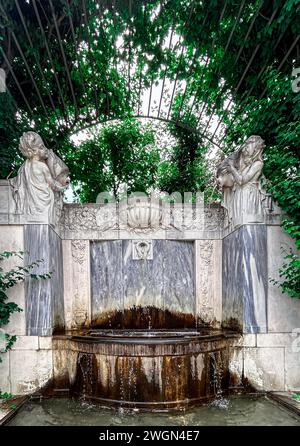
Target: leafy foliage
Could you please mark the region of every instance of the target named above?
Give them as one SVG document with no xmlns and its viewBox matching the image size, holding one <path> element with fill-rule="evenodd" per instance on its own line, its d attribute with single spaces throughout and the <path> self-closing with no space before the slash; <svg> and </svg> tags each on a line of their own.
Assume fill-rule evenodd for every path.
<svg viewBox="0 0 300 446">
<path fill-rule="evenodd" d="M 0 399 L 9 399 L 13 397 L 13 396 L 12 394 L 7 392 L 3 392 L 3 394 L 0 390 Z"/>
<path fill-rule="evenodd" d="M 298 393 L 293 393 L 292 396 L 293 400 L 294 398 L 295 400 L 300 402 L 300 393 L 296 392 Z"/>
<path fill-rule="evenodd" d="M 112 123 L 99 130 L 95 137 L 84 142 L 79 146 L 76 153 L 70 152 L 67 157 L 67 161 L 74 179 L 75 186 L 79 191 L 80 200 L 84 202 L 95 202 L 98 194 L 102 192 L 112 192 L 115 199 L 127 188 L 128 193 L 135 191 L 146 192 L 155 184 L 157 168 L 159 161 L 159 153 L 155 143 L 153 131 L 148 127 L 142 126 L 139 121 L 132 119 L 116 123 Z"/>
<path fill-rule="evenodd" d="M 208 163 L 205 157 L 208 147 L 200 133 L 191 131 L 192 125 L 192 121 L 196 119 L 193 115 L 189 120 L 187 126 L 171 122 L 168 126 L 170 134 L 175 139 L 175 145 L 171 146 L 169 150 L 169 159 L 163 160 L 159 167 L 158 174 L 158 180 L 157 185 L 158 189 L 169 193 L 178 192 L 183 196 L 184 192 L 190 192 L 194 193 L 200 191 L 208 190 L 210 175 L 208 168 Z"/>
</svg>

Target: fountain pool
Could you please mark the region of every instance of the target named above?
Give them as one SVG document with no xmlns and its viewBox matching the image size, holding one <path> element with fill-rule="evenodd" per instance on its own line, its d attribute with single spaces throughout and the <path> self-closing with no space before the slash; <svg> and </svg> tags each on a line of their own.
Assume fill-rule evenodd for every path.
<svg viewBox="0 0 300 446">
<path fill-rule="evenodd" d="M 146 413 L 121 409 L 114 411 L 83 401 L 61 398 L 54 398 L 39 400 L 31 400 L 25 404 L 8 424 L 12 426 L 129 426 L 224 426 L 228 425 L 249 426 L 300 426 L 300 418 L 279 405 L 265 396 L 247 395 L 234 395 L 226 399 L 218 400 L 208 405 L 186 410 L 169 413 Z"/>
</svg>

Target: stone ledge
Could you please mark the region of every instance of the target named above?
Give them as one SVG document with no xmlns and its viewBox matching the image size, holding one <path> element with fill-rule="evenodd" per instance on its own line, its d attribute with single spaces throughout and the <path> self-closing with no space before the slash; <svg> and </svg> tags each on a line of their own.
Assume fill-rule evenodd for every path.
<svg viewBox="0 0 300 446">
<path fill-rule="evenodd" d="M 294 399 L 293 398 L 291 393 L 289 392 L 269 392 L 268 395 L 270 397 L 292 412 L 293 412 L 300 416 L 300 402 Z"/>
<path fill-rule="evenodd" d="M 292 343 L 295 338 L 296 337 L 293 337 L 291 333 L 260 333 L 262 334 L 257 334 L 257 347 L 282 347 L 291 346 Z"/>
<path fill-rule="evenodd" d="M 4 425 L 10 421 L 15 415 L 17 411 L 21 408 L 26 401 L 27 401 L 28 397 L 24 396 L 14 396 L 14 397 L 7 399 L 9 400 L 4 400 L 0 401 L 0 426 Z"/>
<path fill-rule="evenodd" d="M 12 350 L 38 350 L 39 348 L 39 343 L 38 336 L 17 336 L 17 338 L 16 342 L 12 345 Z"/>
<path fill-rule="evenodd" d="M 52 348 L 52 336 L 40 336 L 38 337 L 39 343 L 39 349 L 42 350 L 51 350 Z"/>
</svg>

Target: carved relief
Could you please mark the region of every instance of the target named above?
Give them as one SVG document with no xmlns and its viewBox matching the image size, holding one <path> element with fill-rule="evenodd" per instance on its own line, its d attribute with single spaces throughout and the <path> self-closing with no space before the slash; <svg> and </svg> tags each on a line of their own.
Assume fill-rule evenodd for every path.
<svg viewBox="0 0 300 446">
<path fill-rule="evenodd" d="M 183 226 L 183 207 L 181 206 L 177 206 L 175 207 L 171 207 L 171 226 L 175 227 L 176 229 L 181 230 Z"/>
<path fill-rule="evenodd" d="M 174 207 L 164 205 L 151 207 L 148 203 L 142 203 L 142 205 L 133 206 L 121 205 L 118 207 L 115 205 L 73 205 L 65 204 L 62 217 L 60 224 L 60 229 L 62 233 L 66 230 L 75 233 L 75 238 L 80 238 L 80 235 L 88 233 L 89 238 L 105 238 L 106 231 L 110 231 L 125 230 L 132 234 L 143 235 L 148 238 L 154 233 L 159 230 L 198 231 L 215 231 L 223 228 L 224 220 L 224 209 L 220 206 L 215 205 L 202 207 L 178 205 Z"/>
<path fill-rule="evenodd" d="M 99 230 L 104 231 L 110 229 L 116 229 L 118 228 L 117 219 L 117 212 L 116 205 L 106 205 L 96 211 L 96 223 Z"/>
<path fill-rule="evenodd" d="M 213 300 L 214 296 L 213 283 L 214 268 L 213 261 L 213 253 L 214 241 L 197 241 L 197 290 L 197 297 L 198 303 L 197 307 L 200 318 L 205 322 L 211 322 L 214 318 L 214 310 L 213 306 L 214 304 Z"/>
<path fill-rule="evenodd" d="M 65 228 L 71 231 L 83 231 L 90 230 L 88 231 L 97 230 L 104 231 L 110 229 L 117 229 L 117 214 L 115 206 L 110 207 L 106 206 L 101 206 L 97 205 L 89 206 L 65 205 L 64 209 L 63 218 L 61 223 L 62 229 Z"/>
<path fill-rule="evenodd" d="M 119 209 L 119 218 L 120 228 L 127 230 L 133 233 L 140 233 L 147 234 L 156 231 L 161 228 L 162 218 L 162 208 L 158 201 L 148 201 L 148 199 L 140 199 L 140 201 L 134 199 L 132 200 L 128 200 L 128 203 L 121 203 Z"/>
<path fill-rule="evenodd" d="M 89 273 L 89 241 L 83 240 L 73 240 L 71 243 L 72 269 L 72 326 L 75 328 L 85 326 L 88 320 L 90 301 L 89 282 L 90 282 Z"/>
<path fill-rule="evenodd" d="M 79 328 L 85 326 L 87 322 L 88 318 L 88 313 L 86 309 L 82 308 L 76 308 L 75 306 L 73 313 L 73 326 L 76 326 L 74 327 Z M 75 301 L 77 304 L 78 306 L 79 299 L 78 295 L 75 295 Z"/>
<path fill-rule="evenodd" d="M 208 205 L 204 210 L 204 229 L 208 231 L 215 231 L 224 228 L 224 216 L 225 216 L 223 208 L 214 206 L 214 207 Z"/>
<path fill-rule="evenodd" d="M 72 257 L 76 263 L 83 264 L 86 260 L 86 241 L 75 240 L 71 242 L 72 250 Z"/>
<path fill-rule="evenodd" d="M 132 252 L 132 256 L 133 260 L 152 260 L 153 258 L 153 248 L 152 241 L 146 240 L 141 240 L 137 241 L 133 241 L 132 244 L 133 247 Z"/>
<path fill-rule="evenodd" d="M 97 226 L 96 221 L 96 209 L 92 207 L 81 206 L 79 207 L 65 207 L 64 219 L 63 224 L 66 229 L 73 231 L 78 231 L 82 230 L 93 229 Z"/>
</svg>

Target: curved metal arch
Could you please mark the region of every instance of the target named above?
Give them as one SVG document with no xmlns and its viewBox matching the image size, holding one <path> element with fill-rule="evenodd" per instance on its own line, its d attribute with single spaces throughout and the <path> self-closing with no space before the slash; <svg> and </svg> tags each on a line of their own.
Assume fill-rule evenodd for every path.
<svg viewBox="0 0 300 446">
<path fill-rule="evenodd" d="M 180 127 L 184 128 L 192 133 L 197 133 L 201 135 L 205 139 L 217 147 L 222 150 L 220 145 L 204 133 L 200 132 L 199 129 L 191 127 L 185 123 L 171 119 L 155 116 L 151 116 L 145 115 L 138 114 L 132 115 L 127 117 L 146 119 L 151 119 L 161 121 L 167 123 L 171 123 Z M 120 120 L 127 118 L 125 116 L 122 118 L 116 117 L 105 119 L 102 121 L 94 121 L 80 127 L 71 133 L 73 135 L 77 133 L 88 129 L 94 126 L 108 123 L 108 122 Z"/>
</svg>

